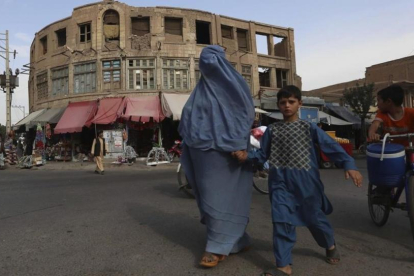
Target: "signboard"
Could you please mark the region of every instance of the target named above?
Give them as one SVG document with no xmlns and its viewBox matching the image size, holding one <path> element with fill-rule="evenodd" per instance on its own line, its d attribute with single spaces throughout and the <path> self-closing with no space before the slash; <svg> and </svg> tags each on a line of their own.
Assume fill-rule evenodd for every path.
<svg viewBox="0 0 414 276">
<path fill-rule="evenodd" d="M 319 121 L 319 112 L 318 108 L 314 107 L 306 107 L 302 106 L 299 111 L 299 118 L 306 121 L 313 123 L 318 123 Z"/>
<path fill-rule="evenodd" d="M 122 130 L 104 130 L 103 133 L 103 137 L 105 140 L 105 144 L 107 152 L 106 156 L 105 157 L 111 158 L 115 158 L 121 154 L 123 153 L 123 141 Z"/>
</svg>

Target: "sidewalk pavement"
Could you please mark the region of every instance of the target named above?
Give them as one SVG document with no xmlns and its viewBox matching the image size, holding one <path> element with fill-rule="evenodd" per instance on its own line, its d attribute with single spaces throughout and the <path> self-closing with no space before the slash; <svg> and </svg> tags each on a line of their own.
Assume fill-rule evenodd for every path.
<svg viewBox="0 0 414 276">
<path fill-rule="evenodd" d="M 165 164 L 161 164 L 154 166 L 147 166 L 145 163 L 146 158 L 137 158 L 135 163 L 114 163 L 118 159 L 106 158 L 104 160 L 104 165 L 105 171 L 128 170 L 140 170 L 144 171 L 163 170 L 176 170 L 176 169 L 180 161 L 175 161 L 171 163 Z M 91 171 L 95 170 L 96 166 L 95 162 L 85 161 L 84 162 L 78 161 L 49 161 L 44 165 L 38 166 L 34 166 L 30 169 L 22 169 L 24 170 L 91 170 Z M 21 169 L 15 166 L 11 166 L 7 165 L 6 170 L 12 169 L 13 170 L 17 170 Z"/>
</svg>

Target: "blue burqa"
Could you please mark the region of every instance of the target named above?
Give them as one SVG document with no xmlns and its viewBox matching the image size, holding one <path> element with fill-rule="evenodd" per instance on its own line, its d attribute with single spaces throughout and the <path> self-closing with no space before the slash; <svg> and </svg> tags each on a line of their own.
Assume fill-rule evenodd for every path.
<svg viewBox="0 0 414 276">
<path fill-rule="evenodd" d="M 179 131 L 184 141 L 181 162 L 194 192 L 200 212 L 201 222 L 207 226 L 207 242 L 205 251 L 213 253 L 226 255 L 237 252 L 249 245 L 249 237 L 245 232 L 249 219 L 249 213 L 251 197 L 252 173 L 248 165 L 241 165 L 231 157 L 231 152 L 248 148 L 251 127 L 254 119 L 254 107 L 248 86 L 242 77 L 226 59 L 223 49 L 219 46 L 208 46 L 201 53 L 199 65 L 202 76 L 200 80 L 185 106 L 183 110 Z"/>
</svg>

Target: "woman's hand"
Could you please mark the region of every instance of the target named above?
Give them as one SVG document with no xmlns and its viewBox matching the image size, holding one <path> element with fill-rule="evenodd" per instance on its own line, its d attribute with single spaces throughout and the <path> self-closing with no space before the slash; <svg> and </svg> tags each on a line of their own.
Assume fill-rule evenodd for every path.
<svg viewBox="0 0 414 276">
<path fill-rule="evenodd" d="M 240 151 L 236 151 L 231 153 L 232 157 L 237 159 L 239 162 L 240 163 L 244 163 L 247 159 L 248 154 L 246 150 L 238 150 Z"/>
</svg>

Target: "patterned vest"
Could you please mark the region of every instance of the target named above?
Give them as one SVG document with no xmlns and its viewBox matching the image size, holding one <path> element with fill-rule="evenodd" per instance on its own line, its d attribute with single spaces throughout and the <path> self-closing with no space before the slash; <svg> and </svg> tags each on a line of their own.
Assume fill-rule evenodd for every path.
<svg viewBox="0 0 414 276">
<path fill-rule="evenodd" d="M 278 169 L 294 169 L 303 170 L 301 169 L 309 170 L 311 167 L 310 163 L 311 161 L 311 150 L 312 142 L 310 129 L 311 125 L 307 122 L 302 120 L 298 120 L 290 123 L 282 122 L 275 123 L 269 126 L 272 134 L 271 143 L 271 149 L 269 161 L 271 167 L 273 166 Z"/>
</svg>

